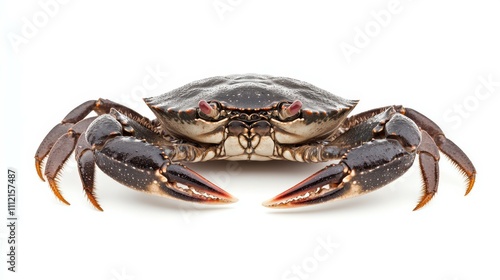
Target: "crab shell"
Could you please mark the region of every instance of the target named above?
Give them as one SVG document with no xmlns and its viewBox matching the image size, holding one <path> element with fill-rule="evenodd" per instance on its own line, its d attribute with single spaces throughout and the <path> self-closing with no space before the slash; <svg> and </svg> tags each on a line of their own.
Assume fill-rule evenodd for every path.
<svg viewBox="0 0 500 280">
<path fill-rule="evenodd" d="M 264 75 L 247 74 L 241 75 L 219 76 L 196 81 L 156 97 L 144 98 L 145 103 L 150 107 L 161 123 L 164 131 L 183 139 L 187 138 L 200 143 L 222 143 L 225 139 L 226 127 L 231 120 L 232 116 L 258 114 L 260 119 L 268 121 L 274 132 L 274 141 L 283 144 L 295 144 L 324 138 L 334 132 L 356 105 L 358 101 L 345 99 L 305 82 L 289 78 Z M 224 115 L 212 120 L 200 117 L 199 104 L 201 100 L 218 103 Z M 282 120 L 277 116 L 281 104 L 290 104 L 298 99 L 302 103 L 301 111 L 297 117 L 290 120 Z"/>
</svg>

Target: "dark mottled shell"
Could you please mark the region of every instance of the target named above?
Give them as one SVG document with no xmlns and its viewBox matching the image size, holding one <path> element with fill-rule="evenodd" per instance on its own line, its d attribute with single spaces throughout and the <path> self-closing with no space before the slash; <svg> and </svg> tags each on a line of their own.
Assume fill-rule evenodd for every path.
<svg viewBox="0 0 500 280">
<path fill-rule="evenodd" d="M 270 110 L 281 102 L 292 102 L 299 99 L 303 105 L 303 116 L 310 121 L 314 119 L 328 117 L 351 110 L 357 104 L 357 100 L 348 100 L 335 95 L 308 83 L 285 77 L 276 77 L 265 75 L 247 74 L 243 75 L 218 76 L 193 82 L 159 96 L 144 99 L 148 106 L 164 117 L 171 118 L 179 118 L 183 121 L 191 122 L 196 116 L 196 109 L 200 100 L 213 101 L 218 101 L 226 108 L 230 110 L 250 110 L 255 111 Z"/>
</svg>

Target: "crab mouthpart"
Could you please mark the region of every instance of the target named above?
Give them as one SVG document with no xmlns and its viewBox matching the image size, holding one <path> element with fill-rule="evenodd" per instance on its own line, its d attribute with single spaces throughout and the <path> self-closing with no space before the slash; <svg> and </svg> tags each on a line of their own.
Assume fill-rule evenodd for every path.
<svg viewBox="0 0 500 280">
<path fill-rule="evenodd" d="M 166 172 L 162 172 L 167 179 L 168 180 L 165 185 L 167 192 L 172 196 L 179 199 L 201 203 L 214 204 L 224 204 L 237 202 L 238 199 L 190 169 L 184 166 L 177 164 L 171 164 L 166 167 Z"/>
<path fill-rule="evenodd" d="M 293 187 L 269 200 L 263 202 L 263 206 L 274 208 L 288 208 L 305 206 L 324 202 L 331 199 L 333 195 L 342 190 L 344 186 L 342 180 L 345 173 L 343 165 L 335 165 L 337 166 L 327 167 L 321 170 L 307 178 Z"/>
</svg>

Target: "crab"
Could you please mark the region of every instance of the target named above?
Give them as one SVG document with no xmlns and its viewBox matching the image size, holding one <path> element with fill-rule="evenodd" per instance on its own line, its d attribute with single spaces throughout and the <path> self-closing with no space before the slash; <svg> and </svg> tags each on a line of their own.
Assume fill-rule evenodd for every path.
<svg viewBox="0 0 500 280">
<path fill-rule="evenodd" d="M 445 135 L 434 122 L 415 110 L 401 106 L 386 106 L 347 117 L 359 101 L 345 99 L 305 82 L 290 78 L 251 74 L 213 77 L 193 82 L 162 95 L 143 99 L 157 118 L 151 120 L 123 105 L 104 99 L 86 101 L 75 108 L 46 135 L 36 152 L 35 161 L 37 173 L 42 180 L 46 179 L 55 196 L 64 203 L 69 205 L 60 192 L 57 178 L 70 155 L 74 152 L 84 192 L 95 208 L 103 211 L 95 196 L 94 178 L 96 165 L 106 174 L 123 185 L 146 193 L 200 203 L 222 204 L 236 202 L 237 199 L 183 164 L 213 160 L 261 161 L 276 160 L 316 163 L 335 161 L 284 192 L 263 203 L 267 207 L 281 208 L 303 206 L 353 197 L 379 189 L 403 175 L 411 166 L 418 155 L 423 184 L 423 194 L 414 210 L 421 208 L 432 199 L 438 189 L 440 152 L 444 153 L 466 177 L 466 195 L 472 190 L 477 172 L 467 155 Z M 92 110 L 98 115 L 93 117 L 87 117 Z"/>
</svg>

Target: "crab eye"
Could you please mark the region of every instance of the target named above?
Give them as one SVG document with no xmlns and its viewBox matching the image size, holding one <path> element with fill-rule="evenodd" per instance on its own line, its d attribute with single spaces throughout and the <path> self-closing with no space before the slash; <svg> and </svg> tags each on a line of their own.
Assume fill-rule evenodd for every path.
<svg viewBox="0 0 500 280">
<path fill-rule="evenodd" d="M 300 113 L 302 106 L 302 102 L 296 99 L 293 103 L 289 104 L 283 104 L 280 109 L 279 114 L 279 118 L 282 120 L 286 120 L 292 118 L 298 117 Z"/>
<path fill-rule="evenodd" d="M 199 110 L 199 114 L 202 118 L 210 120 L 214 120 L 217 119 L 220 115 L 220 111 L 218 108 L 217 104 L 211 104 L 204 100 L 200 100 L 198 104 Z"/>
</svg>

